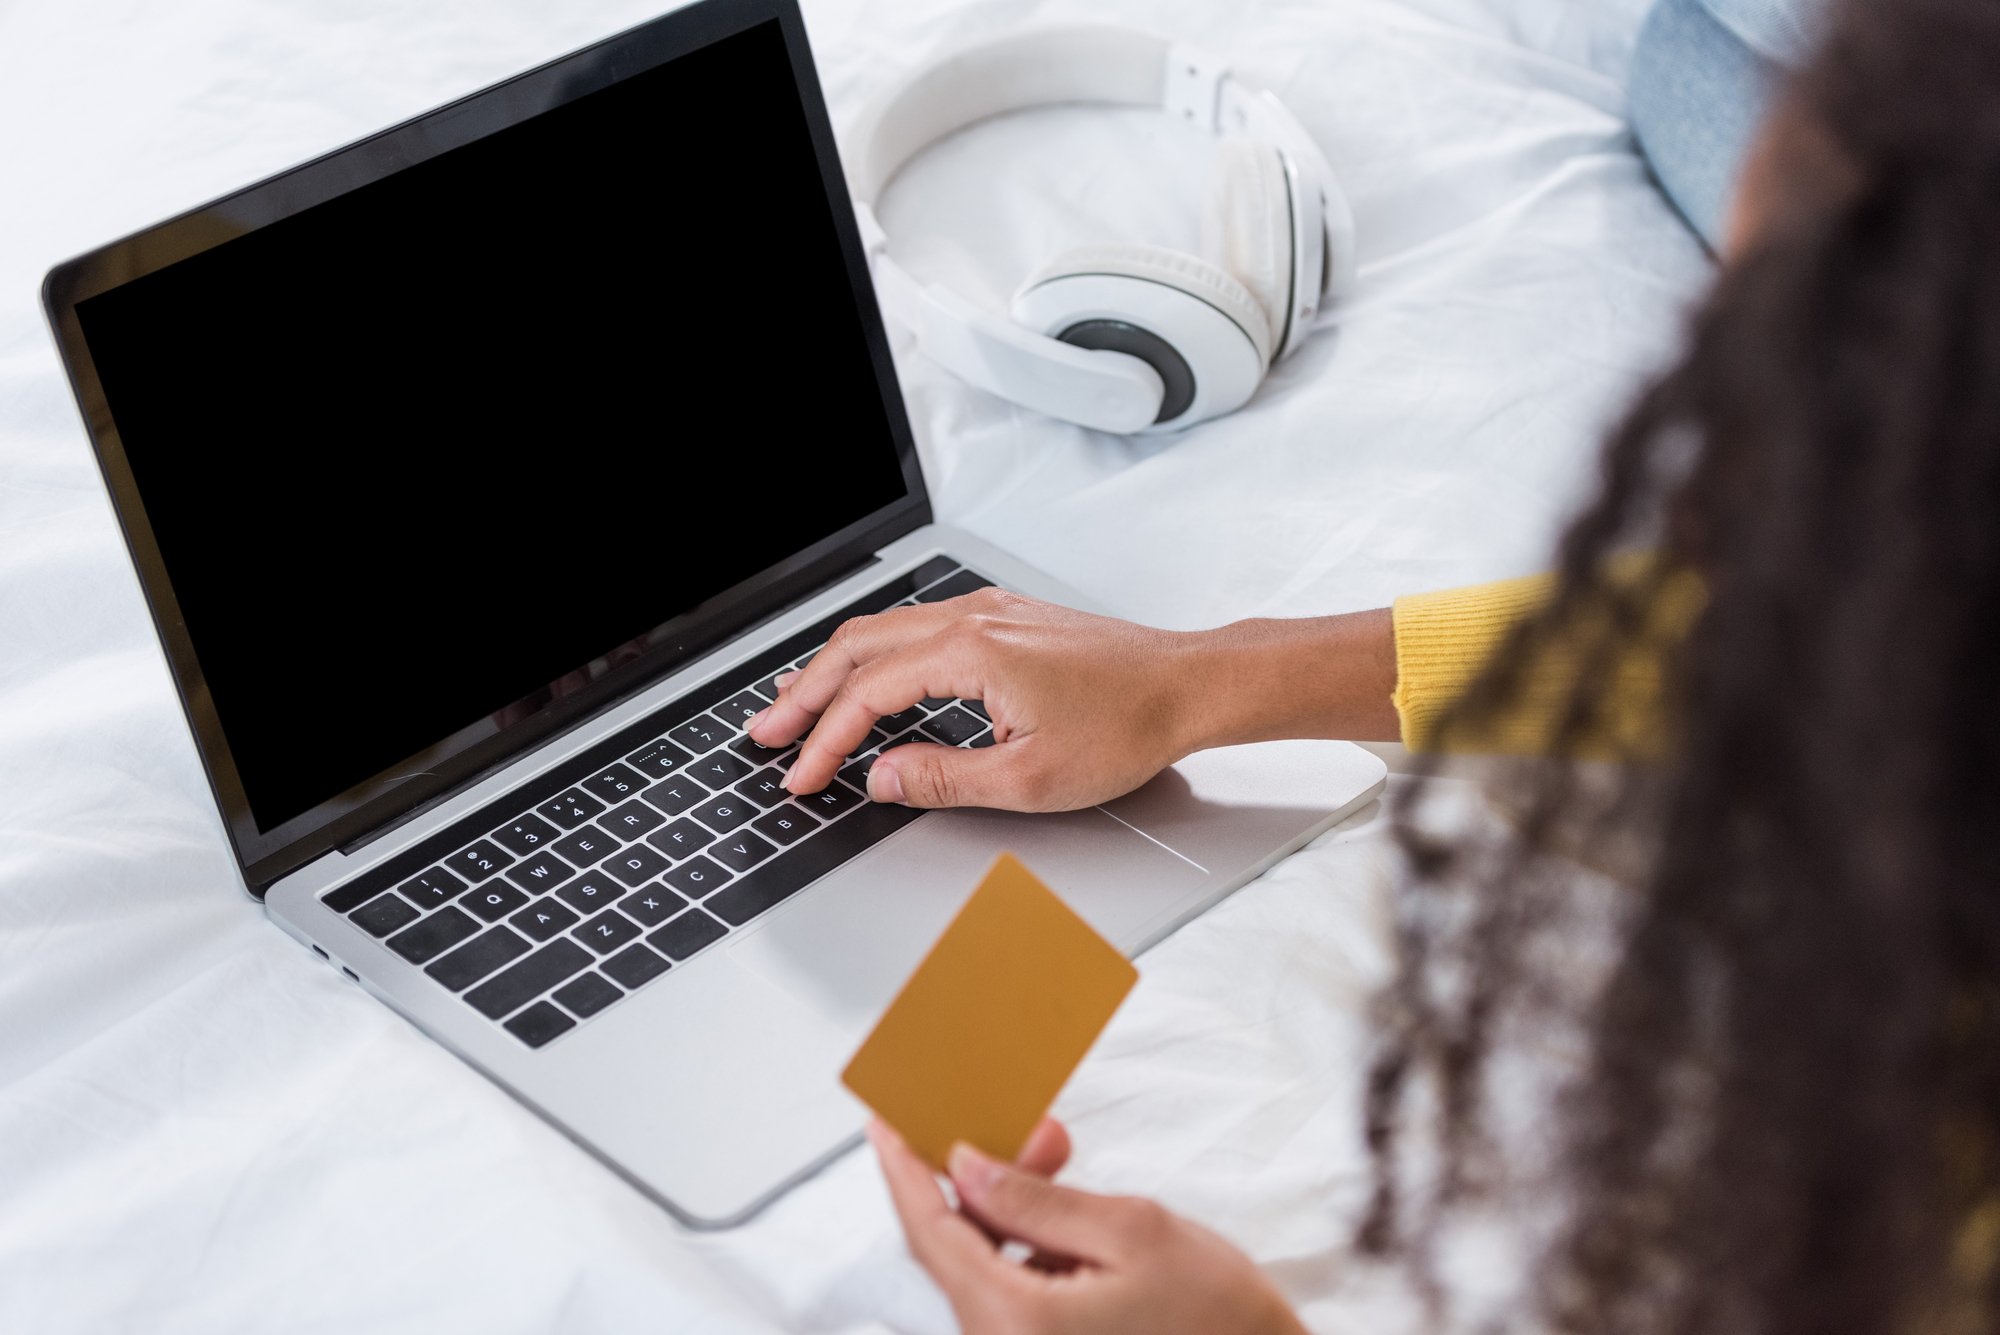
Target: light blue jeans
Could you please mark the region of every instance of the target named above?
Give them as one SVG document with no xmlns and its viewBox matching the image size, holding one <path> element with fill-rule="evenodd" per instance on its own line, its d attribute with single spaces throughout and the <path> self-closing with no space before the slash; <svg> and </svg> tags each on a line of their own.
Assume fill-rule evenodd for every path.
<svg viewBox="0 0 2000 1335">
<path fill-rule="evenodd" d="M 1757 128 L 1783 75 L 1808 53 L 1826 0 L 1659 0 L 1643 25 L 1634 53 L 1629 92 L 1630 115 L 1637 139 L 1665 193 L 1712 249 L 1719 247 L 1740 170 Z"/>
</svg>

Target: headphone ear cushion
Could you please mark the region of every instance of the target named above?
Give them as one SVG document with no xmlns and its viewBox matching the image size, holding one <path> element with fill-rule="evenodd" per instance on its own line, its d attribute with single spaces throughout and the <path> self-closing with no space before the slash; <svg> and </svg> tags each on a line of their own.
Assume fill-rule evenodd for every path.
<svg viewBox="0 0 2000 1335">
<path fill-rule="evenodd" d="M 1261 304 L 1276 341 L 1281 343 L 1290 324 L 1295 266 L 1290 195 L 1282 158 L 1274 144 L 1246 136 L 1230 135 L 1221 141 L 1203 217 L 1203 248 Z"/>
<path fill-rule="evenodd" d="M 1250 400 L 1271 364 L 1270 323 L 1257 299 L 1215 265 L 1169 248 L 1122 243 L 1076 249 L 1033 273 L 1014 296 L 1014 320 L 1041 334 L 1081 348 L 1126 354 L 1151 365 L 1165 388 L 1155 428 L 1181 428 L 1232 412 Z"/>
<path fill-rule="evenodd" d="M 1243 285 L 1216 266 L 1191 255 L 1158 246 L 1112 242 L 1069 251 L 1029 277 L 1015 297 L 1011 310 L 1016 320 L 1031 329 L 1072 344 L 1139 357 L 1160 374 L 1166 390 L 1157 426 L 1183 426 L 1228 412 L 1247 401 L 1269 366 L 1273 350 L 1271 326 L 1262 306 Z"/>
<path fill-rule="evenodd" d="M 1216 265 L 1180 251 L 1150 244 L 1113 242 L 1080 247 L 1063 254 L 1029 276 L 1020 289 L 1021 296 L 1060 277 L 1102 272 L 1147 279 L 1179 288 L 1217 307 L 1244 331 L 1266 366 L 1273 353 L 1271 322 L 1261 303 L 1242 283 Z"/>
</svg>

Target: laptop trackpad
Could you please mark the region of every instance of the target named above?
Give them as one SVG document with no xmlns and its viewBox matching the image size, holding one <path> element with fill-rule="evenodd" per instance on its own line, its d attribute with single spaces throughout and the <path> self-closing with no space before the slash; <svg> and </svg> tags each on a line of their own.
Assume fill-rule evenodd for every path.
<svg viewBox="0 0 2000 1335">
<path fill-rule="evenodd" d="M 858 1033 L 878 1016 L 1001 851 L 1012 851 L 1096 929 L 1126 951 L 1162 908 L 1207 879 L 1203 871 L 1095 808 L 1079 812 L 1026 816 L 990 811 L 935 812 L 823 880 L 733 948 L 733 959 L 796 996 L 822 1015 Z"/>
</svg>

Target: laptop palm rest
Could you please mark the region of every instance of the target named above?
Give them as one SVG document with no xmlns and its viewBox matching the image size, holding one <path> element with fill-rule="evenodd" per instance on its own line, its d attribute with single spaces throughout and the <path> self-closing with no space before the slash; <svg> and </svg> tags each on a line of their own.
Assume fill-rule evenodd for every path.
<svg viewBox="0 0 2000 1335">
<path fill-rule="evenodd" d="M 1097 930 L 1128 951 L 1162 910 L 1208 879 L 1203 870 L 1096 808 L 1060 814 L 1024 816 L 986 810 L 934 813 L 840 870 L 732 947 L 734 960 L 856 1034 L 874 1020 L 978 883 L 999 850 L 1013 851 Z"/>
</svg>

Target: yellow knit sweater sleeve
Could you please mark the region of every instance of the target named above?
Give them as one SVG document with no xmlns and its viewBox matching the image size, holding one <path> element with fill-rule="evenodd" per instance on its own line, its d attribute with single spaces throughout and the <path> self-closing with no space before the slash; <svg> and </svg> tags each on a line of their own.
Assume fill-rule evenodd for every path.
<svg viewBox="0 0 2000 1335">
<path fill-rule="evenodd" d="M 1405 746 L 1417 751 L 1442 749 L 1518 755 L 1547 754 L 1576 687 L 1580 669 L 1577 647 L 1561 636 L 1527 665 L 1519 692 L 1508 708 L 1477 731 L 1456 725 L 1448 744 L 1440 735 L 1440 724 L 1514 626 L 1545 606 L 1554 592 L 1554 578 L 1542 575 L 1396 599 L 1392 609 L 1398 676 L 1394 699 Z M 1656 652 L 1627 651 L 1612 665 L 1603 727 L 1580 743 L 1581 755 L 1656 756 L 1664 747 L 1663 669 Z M 1700 584 L 1689 574 L 1676 574 L 1664 582 L 1648 616 L 1649 628 L 1669 642 L 1686 634 L 1702 602 Z M 1648 568 L 1649 558 L 1635 556 L 1614 565 L 1613 579 L 1631 578 Z"/>
</svg>

